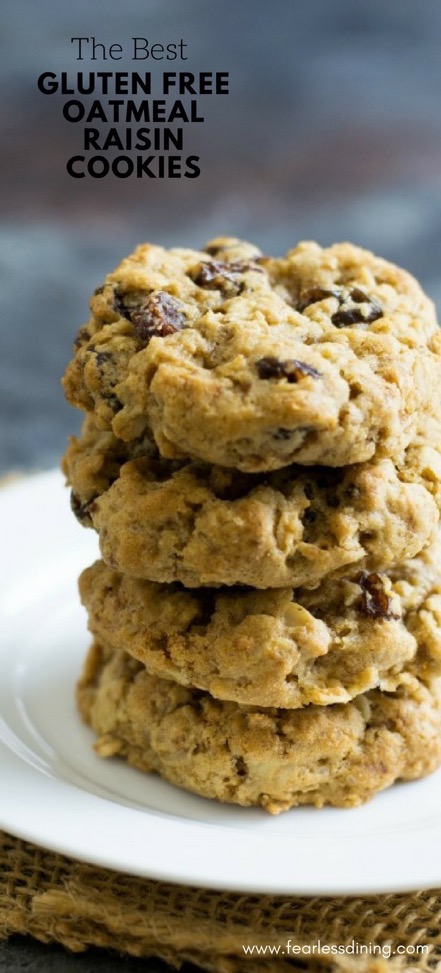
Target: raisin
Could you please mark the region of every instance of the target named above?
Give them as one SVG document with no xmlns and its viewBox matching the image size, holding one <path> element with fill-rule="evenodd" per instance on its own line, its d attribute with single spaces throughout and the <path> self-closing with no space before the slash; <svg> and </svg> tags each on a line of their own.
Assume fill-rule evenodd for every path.
<svg viewBox="0 0 441 973">
<path fill-rule="evenodd" d="M 143 305 L 132 311 L 130 317 L 134 327 L 135 333 L 140 342 L 145 346 L 153 336 L 165 337 L 178 331 L 184 326 L 185 320 L 180 303 L 166 292 L 158 291 L 151 294 Z"/>
<path fill-rule="evenodd" d="M 206 289 L 221 289 L 219 290 L 234 289 L 238 293 L 241 289 L 241 284 L 237 280 L 237 276 L 244 273 L 249 270 L 257 270 L 262 273 L 261 268 L 257 267 L 253 262 L 239 261 L 229 263 L 218 261 L 207 261 L 198 265 L 190 274 L 194 282 L 200 287 Z"/>
<path fill-rule="evenodd" d="M 80 499 L 72 490 L 70 499 L 71 509 L 80 523 L 84 526 L 93 526 L 91 517 L 90 515 L 93 510 L 93 507 L 96 497 L 91 498 L 89 501 L 83 502 Z"/>
<path fill-rule="evenodd" d="M 375 618 L 382 618 L 386 620 L 399 619 L 398 615 L 392 612 L 391 607 L 391 598 L 386 594 L 382 577 L 377 573 L 361 572 L 356 580 L 362 590 L 362 595 L 360 601 L 360 611 L 369 616 Z"/>
<path fill-rule="evenodd" d="M 382 317 L 383 313 L 382 308 L 376 300 L 368 297 L 360 288 L 353 288 L 348 294 L 342 293 L 340 299 L 340 308 L 331 318 L 333 324 L 337 327 L 344 327 L 356 323 L 370 323 Z M 364 305 L 364 307 L 357 306 Z"/>
<path fill-rule="evenodd" d="M 297 305 L 297 310 L 302 313 L 306 307 L 330 297 L 337 299 L 339 303 L 339 309 L 331 316 L 332 323 L 338 328 L 357 323 L 371 323 L 384 315 L 380 305 L 375 299 L 371 298 L 358 286 L 349 291 L 342 288 L 338 288 L 331 290 L 318 287 L 312 287 L 301 292 Z M 357 305 L 365 305 L 363 308 Z"/>
<path fill-rule="evenodd" d="M 100 370 L 104 364 L 112 360 L 113 355 L 112 357 L 111 353 L 107 352 L 98 351 L 94 351 L 95 355 L 95 361 Z"/>
<path fill-rule="evenodd" d="M 327 298 L 332 297 L 339 299 L 340 291 L 325 289 L 318 287 L 312 287 L 305 290 L 301 291 L 296 308 L 299 312 L 303 312 L 306 308 L 312 304 L 317 303 Z"/>
<path fill-rule="evenodd" d="M 308 364 L 295 359 L 283 361 L 280 361 L 274 357 L 270 356 L 261 359 L 256 362 L 256 367 L 260 379 L 282 378 L 286 378 L 289 383 L 296 383 L 306 376 L 317 378 L 321 377 L 321 373 Z"/>
</svg>

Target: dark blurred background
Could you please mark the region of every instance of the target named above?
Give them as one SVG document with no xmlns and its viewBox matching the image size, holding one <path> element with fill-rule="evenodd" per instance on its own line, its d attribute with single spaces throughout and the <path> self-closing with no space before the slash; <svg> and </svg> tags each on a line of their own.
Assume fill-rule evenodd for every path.
<svg viewBox="0 0 441 973">
<path fill-rule="evenodd" d="M 77 326 L 87 318 L 89 293 L 137 242 L 148 239 L 168 245 L 201 245 L 214 234 L 228 233 L 253 239 L 266 251 L 282 252 L 301 238 L 315 238 L 324 244 L 349 238 L 411 269 L 435 299 L 441 300 L 441 6 L 438 0 L 365 0 L 225 0 L 213 4 L 202 0 L 76 0 L 70 4 L 52 0 L 4 0 L 0 66 L 3 93 L 1 112 L 2 151 L 0 260 L 2 321 L 0 326 L 1 468 L 41 468 L 56 464 L 68 433 L 78 428 L 80 416 L 63 402 L 59 382 Z M 93 179 L 74 180 L 64 171 L 67 158 L 81 148 L 80 127 L 62 120 L 62 96 L 44 96 L 37 91 L 36 78 L 43 71 L 174 69 L 231 71 L 231 95 L 202 99 L 206 122 L 186 132 L 187 149 L 201 156 L 202 174 L 197 180 Z M 106 43 L 119 42 L 128 47 L 133 34 L 166 44 L 184 38 L 189 56 L 186 62 L 75 62 L 71 36 L 93 36 Z"/>
</svg>

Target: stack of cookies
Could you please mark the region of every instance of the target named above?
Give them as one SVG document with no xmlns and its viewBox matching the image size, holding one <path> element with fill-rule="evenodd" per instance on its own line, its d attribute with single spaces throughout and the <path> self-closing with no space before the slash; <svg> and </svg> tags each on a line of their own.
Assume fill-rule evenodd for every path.
<svg viewBox="0 0 441 973">
<path fill-rule="evenodd" d="M 82 572 L 80 590 L 94 639 L 77 689 L 80 712 L 97 734 L 96 750 L 104 757 L 119 755 L 141 770 L 158 772 L 172 783 L 207 797 L 278 812 L 300 804 L 354 806 L 398 779 L 419 778 L 441 765 L 441 337 L 431 302 L 409 274 L 348 243 L 325 248 L 304 242 L 279 259 L 262 256 L 256 246 L 221 237 L 200 251 L 143 245 L 121 263 L 92 297 L 90 321 L 80 330 L 63 385 L 69 402 L 87 412 L 81 436 L 71 440 L 62 465 L 72 489 L 72 507 L 81 523 L 98 531 L 102 559 Z"/>
</svg>

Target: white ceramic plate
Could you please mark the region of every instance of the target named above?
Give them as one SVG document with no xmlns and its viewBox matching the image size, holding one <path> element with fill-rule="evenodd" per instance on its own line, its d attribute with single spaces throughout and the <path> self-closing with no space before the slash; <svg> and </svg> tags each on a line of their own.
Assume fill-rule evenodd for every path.
<svg viewBox="0 0 441 973">
<path fill-rule="evenodd" d="M 74 687 L 88 643 L 85 618 L 77 597 L 76 580 L 81 568 L 92 562 L 99 552 L 95 535 L 79 527 L 69 509 L 69 499 L 58 471 L 26 478 L 0 491 L 0 532 L 2 553 L 0 579 L 0 828 L 78 859 L 138 875 L 192 885 L 242 891 L 300 894 L 358 894 L 441 886 L 441 771 L 420 782 L 397 785 L 376 797 L 369 805 L 353 810 L 298 808 L 274 818 L 259 810 L 222 805 L 186 793 L 152 775 L 144 775 L 115 760 L 103 761 L 92 750 L 93 734 L 81 724 L 74 705 Z"/>
</svg>

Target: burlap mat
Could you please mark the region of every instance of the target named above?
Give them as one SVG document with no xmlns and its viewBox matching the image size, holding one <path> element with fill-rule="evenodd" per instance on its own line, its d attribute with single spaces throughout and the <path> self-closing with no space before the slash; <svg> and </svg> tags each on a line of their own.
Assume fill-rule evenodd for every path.
<svg viewBox="0 0 441 973">
<path fill-rule="evenodd" d="M 0 832 L 0 939 L 16 934 L 28 934 L 46 943 L 56 942 L 78 953 L 92 946 L 111 948 L 123 954 L 142 957 L 157 956 L 179 969 L 184 962 L 191 962 L 212 973 L 286 973 L 298 970 L 331 973 L 381 973 L 388 971 L 441 971 L 441 890 L 369 897 L 331 898 L 245 895 L 189 888 L 138 878 L 82 864 Z M 279 955 L 246 954 L 243 946 L 279 946 Z M 317 955 L 317 944 L 350 947 L 347 953 Z M 291 954 L 281 954 L 289 939 Z M 397 955 L 397 947 L 408 950 L 405 955 Z M 303 952 L 292 953 L 294 944 Z"/>
</svg>

